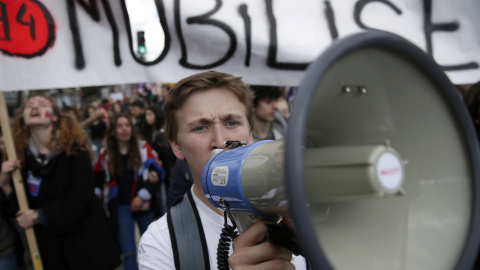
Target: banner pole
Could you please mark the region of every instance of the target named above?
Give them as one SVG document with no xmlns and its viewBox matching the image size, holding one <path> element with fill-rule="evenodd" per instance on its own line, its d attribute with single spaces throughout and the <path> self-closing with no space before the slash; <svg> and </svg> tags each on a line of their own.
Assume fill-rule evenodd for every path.
<svg viewBox="0 0 480 270">
<path fill-rule="evenodd" d="M 9 160 L 16 160 L 17 156 L 13 139 L 11 131 L 7 108 L 3 92 L 0 91 L 0 122 L 3 133 L 6 150 Z M 26 229 L 25 232 L 33 266 L 35 270 L 43 270 L 43 268 L 39 251 L 33 227 Z M 20 170 L 16 169 L 12 174 L 13 182 L 20 210 L 24 210 L 29 208 L 24 186 Z"/>
</svg>

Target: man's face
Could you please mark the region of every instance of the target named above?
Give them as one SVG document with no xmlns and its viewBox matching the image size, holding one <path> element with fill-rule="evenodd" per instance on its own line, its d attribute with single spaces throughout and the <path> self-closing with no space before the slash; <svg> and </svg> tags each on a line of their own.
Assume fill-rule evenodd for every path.
<svg viewBox="0 0 480 270">
<path fill-rule="evenodd" d="M 26 126 L 41 125 L 48 125 L 52 124 L 52 120 L 56 121 L 57 117 L 53 113 L 53 109 L 52 104 L 50 100 L 44 97 L 40 96 L 36 96 L 29 99 L 25 105 L 23 112 L 24 119 Z"/>
<path fill-rule="evenodd" d="M 132 133 L 132 127 L 128 119 L 124 117 L 119 117 L 116 122 L 115 131 L 116 138 L 118 142 L 127 142 L 131 139 Z"/>
<path fill-rule="evenodd" d="M 259 100 L 257 105 L 253 110 L 253 114 L 258 120 L 266 122 L 270 122 L 274 121 L 275 116 L 275 112 L 277 108 L 277 101 L 274 99 L 263 99 Z"/>
<path fill-rule="evenodd" d="M 249 144 L 253 142 L 252 136 L 246 113 L 246 108 L 230 90 L 223 88 L 216 88 L 195 93 L 189 96 L 182 106 L 174 115 L 178 125 L 177 140 L 176 142 L 171 141 L 172 148 L 178 159 L 186 159 L 191 169 L 195 181 L 200 181 L 204 167 L 210 158 L 212 150 L 219 148 L 223 150 L 223 144 L 228 140 L 247 141 Z"/>
</svg>

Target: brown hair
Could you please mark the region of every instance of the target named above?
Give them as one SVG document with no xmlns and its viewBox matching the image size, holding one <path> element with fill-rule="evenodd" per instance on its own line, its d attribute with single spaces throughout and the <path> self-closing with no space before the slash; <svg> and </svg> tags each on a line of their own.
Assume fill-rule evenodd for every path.
<svg viewBox="0 0 480 270">
<path fill-rule="evenodd" d="M 51 133 L 51 137 L 50 142 L 46 145 L 50 149 L 55 149 L 57 146 L 64 150 L 67 156 L 75 154 L 79 151 L 85 151 L 90 143 L 85 130 L 80 127 L 75 119 L 68 115 L 62 115 L 59 107 L 50 97 L 41 96 L 51 101 L 54 115 L 58 117 L 57 121 L 53 123 L 53 127 Z M 18 115 L 15 119 L 12 130 L 17 156 L 19 160 L 24 161 L 25 157 L 25 151 L 28 146 L 31 134 L 30 129 L 26 128 L 23 113 Z M 22 112 L 24 111 L 25 103 L 22 108 Z"/>
<path fill-rule="evenodd" d="M 134 126 L 129 116 L 125 113 L 121 113 L 114 116 L 109 125 L 106 134 L 106 150 L 111 162 L 112 172 L 120 176 L 123 172 L 123 164 L 120 152 L 119 151 L 119 145 L 116 136 L 116 126 L 118 119 L 123 117 L 127 119 L 131 128 L 132 134 L 129 143 L 129 149 L 127 154 L 128 158 L 127 167 L 133 169 L 141 165 L 141 161 L 140 152 L 138 142 L 138 137 Z"/>
<path fill-rule="evenodd" d="M 247 117 L 251 131 L 253 127 L 252 118 L 252 103 L 254 96 L 249 86 L 242 81 L 240 77 L 236 77 L 232 75 L 214 71 L 207 71 L 209 72 L 198 73 L 190 76 L 179 81 L 169 92 L 164 105 L 164 109 L 166 120 L 166 129 L 168 140 L 176 141 L 178 129 L 175 117 L 175 112 L 181 108 L 183 104 L 191 94 L 201 91 L 205 91 L 215 88 L 225 88 L 231 90 L 234 95 L 245 105 Z"/>
</svg>

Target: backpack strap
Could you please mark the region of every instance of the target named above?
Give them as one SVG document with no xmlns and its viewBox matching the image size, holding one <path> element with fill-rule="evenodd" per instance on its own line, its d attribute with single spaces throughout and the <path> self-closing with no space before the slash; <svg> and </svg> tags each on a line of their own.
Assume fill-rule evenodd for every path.
<svg viewBox="0 0 480 270">
<path fill-rule="evenodd" d="M 171 240 L 176 270 L 182 270 L 199 269 L 203 265 L 205 270 L 210 269 L 208 250 L 202 224 L 194 201 L 190 189 L 186 194 L 187 199 L 183 196 L 177 200 L 176 204 L 171 207 L 167 215 L 167 222 Z"/>
</svg>

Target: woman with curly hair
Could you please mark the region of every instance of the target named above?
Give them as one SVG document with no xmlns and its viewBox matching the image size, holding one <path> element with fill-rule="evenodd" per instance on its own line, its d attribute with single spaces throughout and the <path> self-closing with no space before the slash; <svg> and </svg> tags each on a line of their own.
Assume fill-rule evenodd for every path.
<svg viewBox="0 0 480 270">
<path fill-rule="evenodd" d="M 154 219 L 155 203 L 155 195 L 160 183 L 160 177 L 164 178 L 164 171 L 149 145 L 145 141 L 137 139 L 137 134 L 130 118 L 125 114 L 119 114 L 114 116 L 109 125 L 106 136 L 106 146 L 100 154 L 94 169 L 97 186 L 96 194 L 101 196 L 104 184 L 108 179 L 109 185 L 107 204 L 118 234 L 120 244 L 123 255 L 125 270 L 138 269 L 136 257 L 135 221 L 142 235 Z"/>
<path fill-rule="evenodd" d="M 113 269 L 121 263 L 119 248 L 101 203 L 94 193 L 94 177 L 90 157 L 87 148 L 89 141 L 86 134 L 70 116 L 60 114 L 58 106 L 50 99 L 42 96 L 36 96 L 29 99 L 24 106 L 23 113 L 16 118 L 13 128 L 14 142 L 19 160 L 3 161 L 0 177 L 0 198 L 4 211 L 14 214 L 19 225 L 22 229 L 34 228 L 44 269 Z M 16 197 L 10 178 L 12 172 L 17 169 L 21 169 L 28 201 L 29 209 L 19 210 Z"/>
</svg>

